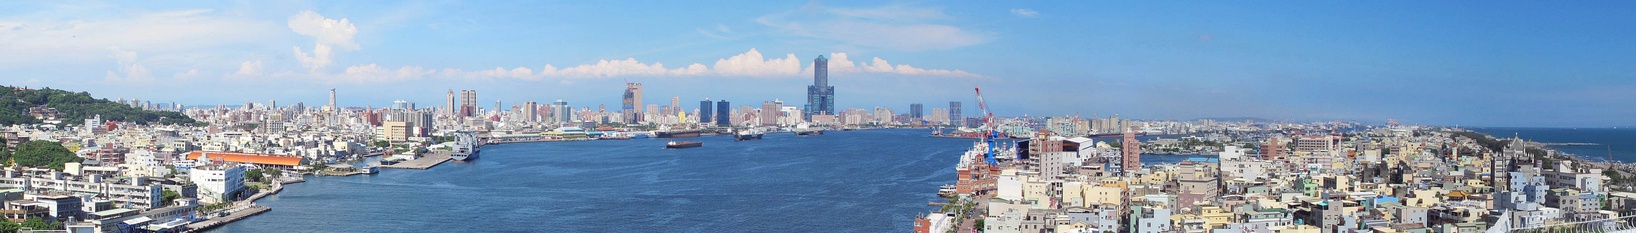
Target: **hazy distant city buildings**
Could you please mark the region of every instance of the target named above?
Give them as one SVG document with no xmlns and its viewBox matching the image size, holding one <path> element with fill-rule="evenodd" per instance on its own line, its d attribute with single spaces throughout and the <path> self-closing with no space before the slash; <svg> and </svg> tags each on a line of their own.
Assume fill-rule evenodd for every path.
<svg viewBox="0 0 1636 233">
<path fill-rule="evenodd" d="M 623 95 L 621 113 L 626 124 L 637 124 L 642 121 L 642 112 L 640 108 L 642 107 L 642 85 L 639 83 L 626 83 L 626 87 Z"/>
</svg>

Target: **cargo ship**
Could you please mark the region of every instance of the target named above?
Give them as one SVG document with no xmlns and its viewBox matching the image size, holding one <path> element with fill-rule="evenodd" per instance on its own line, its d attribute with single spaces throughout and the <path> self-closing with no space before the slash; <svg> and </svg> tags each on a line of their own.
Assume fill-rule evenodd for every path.
<svg viewBox="0 0 1636 233">
<path fill-rule="evenodd" d="M 734 133 L 734 140 L 737 141 L 758 140 L 762 139 L 764 134 L 760 132 L 752 130 L 748 130 L 744 131 L 741 131 Z"/>
<path fill-rule="evenodd" d="M 666 144 L 665 149 L 674 149 L 693 148 L 702 146 L 702 142 L 690 142 L 682 141 L 680 142 L 676 141 L 671 141 Z"/>
<path fill-rule="evenodd" d="M 451 154 L 451 159 L 458 161 L 467 161 L 472 159 L 476 159 L 479 155 L 480 150 L 480 146 L 477 138 L 471 134 L 463 133 L 457 135 L 454 143 L 453 144 L 453 150 Z"/>
<path fill-rule="evenodd" d="M 700 137 L 700 131 L 696 130 L 667 130 L 665 131 L 655 131 L 654 134 L 656 138 L 683 138 Z"/>
<path fill-rule="evenodd" d="M 824 130 L 819 128 L 810 128 L 806 129 L 801 129 L 795 130 L 795 134 L 801 136 L 811 136 L 822 135 L 824 132 Z"/>
<path fill-rule="evenodd" d="M 795 128 L 790 130 L 799 136 L 811 136 L 822 135 L 825 129 L 821 127 L 813 127 L 809 125 L 805 124 L 801 124 Z"/>
</svg>

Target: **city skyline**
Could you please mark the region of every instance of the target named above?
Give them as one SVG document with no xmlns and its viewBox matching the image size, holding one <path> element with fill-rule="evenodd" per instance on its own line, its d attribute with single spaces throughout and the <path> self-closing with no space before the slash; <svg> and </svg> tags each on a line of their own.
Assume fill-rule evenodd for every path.
<svg viewBox="0 0 1636 233">
<path fill-rule="evenodd" d="M 1634 48 L 1621 40 L 1633 32 L 1632 16 L 1612 9 L 1629 9 L 1628 3 L 1560 5 L 1505 1 L 1481 6 L 1451 3 L 1366 3 L 1341 7 L 1311 3 L 1253 7 L 1211 4 L 1127 5 L 1120 3 L 887 3 L 826 1 L 687 6 L 707 13 L 665 11 L 687 3 L 501 3 L 494 6 L 448 6 L 437 3 L 227 3 L 127 5 L 96 2 L 26 2 L 0 12 L 0 52 L 23 55 L 0 59 L 0 80 L 10 85 L 84 91 L 104 99 L 143 99 L 197 106 L 270 101 L 323 105 L 327 89 L 337 89 L 338 106 L 387 106 L 400 99 L 435 107 L 449 90 L 479 90 L 481 103 L 567 100 L 585 106 L 618 104 L 621 82 L 644 83 L 648 96 L 679 96 L 684 100 L 726 100 L 743 103 L 777 100 L 801 107 L 813 74 L 812 58 L 829 58 L 836 108 L 900 107 L 912 103 L 973 102 L 971 87 L 982 86 L 998 116 L 1123 116 L 1147 119 L 1253 117 L 1280 120 L 1387 120 L 1430 125 L 1593 127 L 1636 125 L 1627 118 L 1636 111 L 1636 79 L 1627 78 Z M 1448 15 L 1401 14 L 1404 5 Z"/>
</svg>

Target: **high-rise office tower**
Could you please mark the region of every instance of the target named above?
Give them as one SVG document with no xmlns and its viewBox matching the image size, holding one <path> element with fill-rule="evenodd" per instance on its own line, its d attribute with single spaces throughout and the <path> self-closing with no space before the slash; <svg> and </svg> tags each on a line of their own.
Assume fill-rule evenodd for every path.
<svg viewBox="0 0 1636 233">
<path fill-rule="evenodd" d="M 704 123 L 708 123 L 713 122 L 713 114 L 714 112 L 712 102 L 707 98 L 700 102 L 700 106 L 698 111 L 698 115 L 699 122 Z"/>
<path fill-rule="evenodd" d="M 555 117 L 556 122 L 561 123 L 565 123 L 572 122 L 572 111 L 571 107 L 569 107 L 567 102 L 559 99 L 553 104 L 553 109 Z"/>
<path fill-rule="evenodd" d="M 962 114 L 962 103 L 958 101 L 953 101 L 949 103 L 949 120 L 952 125 L 961 126 L 965 126 L 965 120 Z"/>
<path fill-rule="evenodd" d="M 477 108 L 477 90 L 461 90 L 461 104 L 460 115 L 466 117 L 471 117 L 475 116 L 478 111 Z"/>
<path fill-rule="evenodd" d="M 761 126 L 777 126 L 778 124 L 777 118 L 781 116 L 780 111 L 782 107 L 780 103 L 777 103 L 770 101 L 763 103 L 759 116 Z"/>
<path fill-rule="evenodd" d="M 726 100 L 721 100 L 717 102 L 715 116 L 717 126 L 731 126 L 731 115 L 730 111 L 731 107 L 730 103 Z"/>
<path fill-rule="evenodd" d="M 523 109 L 523 115 L 525 115 L 525 119 L 529 122 L 533 122 L 538 121 L 538 114 L 539 116 L 538 107 L 538 103 L 533 101 L 528 101 L 524 103 Z"/>
<path fill-rule="evenodd" d="M 626 83 L 626 88 L 623 97 L 621 113 L 627 124 L 635 124 L 641 122 L 642 112 L 642 87 L 640 83 Z"/>
<path fill-rule="evenodd" d="M 681 112 L 682 107 L 679 104 L 679 96 L 674 96 L 671 100 L 670 108 L 672 108 L 668 111 L 664 113 L 667 115 L 676 115 L 677 112 Z"/>
<path fill-rule="evenodd" d="M 329 95 L 329 106 L 333 109 L 338 109 L 338 107 L 336 104 L 336 89 L 331 88 Z"/>
<path fill-rule="evenodd" d="M 448 91 L 446 96 L 447 106 L 446 104 L 447 110 L 451 115 L 459 115 L 459 108 L 457 105 L 457 99 L 452 89 Z"/>
<path fill-rule="evenodd" d="M 915 103 L 910 105 L 910 117 L 912 121 L 917 122 L 924 117 L 924 108 L 923 104 Z"/>
<path fill-rule="evenodd" d="M 805 113 L 803 119 L 810 121 L 810 115 L 832 115 L 836 114 L 834 106 L 834 87 L 828 85 L 827 59 L 821 55 L 813 61 L 814 73 L 814 85 L 808 87 L 808 103 L 805 107 Z"/>
</svg>

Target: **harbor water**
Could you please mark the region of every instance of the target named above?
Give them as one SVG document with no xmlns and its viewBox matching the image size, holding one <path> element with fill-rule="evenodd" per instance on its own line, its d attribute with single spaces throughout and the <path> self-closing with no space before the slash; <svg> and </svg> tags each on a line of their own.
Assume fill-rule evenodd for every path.
<svg viewBox="0 0 1636 233">
<path fill-rule="evenodd" d="M 972 139 L 931 138 L 925 130 L 867 130 L 859 131 L 832 131 L 816 137 L 769 133 L 763 140 L 735 142 L 728 135 L 678 139 L 705 143 L 701 148 L 661 149 L 668 139 L 648 139 L 504 144 L 484 147 L 480 158 L 469 162 L 449 162 L 427 170 L 383 169 L 380 174 L 342 177 L 309 177 L 306 182 L 287 185 L 283 192 L 257 202 L 273 208 L 270 212 L 219 228 L 212 232 L 702 232 L 909 232 L 915 217 L 934 209 L 925 203 L 941 200 L 935 195 L 940 185 L 954 183 L 956 158 L 971 146 Z M 1144 156 L 1145 163 L 1173 163 L 1190 156 Z"/>
<path fill-rule="evenodd" d="M 674 150 L 661 149 L 668 140 L 654 139 L 507 144 L 484 147 L 480 158 L 469 162 L 451 162 L 426 170 L 385 169 L 378 175 L 339 177 L 309 177 L 308 182 L 288 185 L 282 193 L 257 202 L 274 210 L 218 229 L 212 232 L 782 232 L 794 231 L 909 232 L 914 215 L 927 212 L 939 186 L 955 180 L 953 167 L 959 154 L 970 147 L 971 140 L 924 137 L 926 132 L 917 130 L 828 131 L 825 135 L 800 137 L 790 134 L 769 134 L 762 140 L 735 142 L 726 136 L 681 139 L 704 142 L 704 147 Z"/>
</svg>

